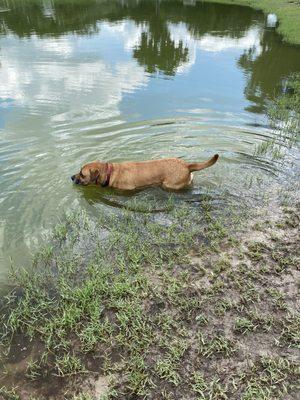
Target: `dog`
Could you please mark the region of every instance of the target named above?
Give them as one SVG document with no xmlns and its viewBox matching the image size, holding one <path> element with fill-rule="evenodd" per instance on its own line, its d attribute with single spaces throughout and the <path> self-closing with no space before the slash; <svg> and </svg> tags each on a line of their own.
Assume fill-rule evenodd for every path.
<svg viewBox="0 0 300 400">
<path fill-rule="evenodd" d="M 220 155 L 216 154 L 209 160 L 204 162 L 194 163 L 189 163 L 177 158 L 170 158 L 137 162 L 129 162 L 115 163 L 96 161 L 87 164 L 82 167 L 79 173 L 72 176 L 71 179 L 75 184 L 86 185 L 94 184 L 104 187 L 109 187 L 122 190 L 132 190 L 152 186 L 160 186 L 165 189 L 174 190 L 180 190 L 190 185 L 193 179 L 192 171 L 199 171 L 214 165 L 217 161 Z"/>
</svg>

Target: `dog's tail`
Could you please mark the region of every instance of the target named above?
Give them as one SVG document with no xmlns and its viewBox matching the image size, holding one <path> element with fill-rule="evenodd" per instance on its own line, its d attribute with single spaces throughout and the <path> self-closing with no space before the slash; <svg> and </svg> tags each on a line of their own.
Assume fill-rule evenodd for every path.
<svg viewBox="0 0 300 400">
<path fill-rule="evenodd" d="M 199 163 L 189 163 L 188 166 L 190 172 L 194 171 L 198 171 L 204 169 L 213 165 L 216 163 L 219 157 L 218 153 L 217 155 L 216 153 L 211 159 L 205 162 Z"/>
</svg>

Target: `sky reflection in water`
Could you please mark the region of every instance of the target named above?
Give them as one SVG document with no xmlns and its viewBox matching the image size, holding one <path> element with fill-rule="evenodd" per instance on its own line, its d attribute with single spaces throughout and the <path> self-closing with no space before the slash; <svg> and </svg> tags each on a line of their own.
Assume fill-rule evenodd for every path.
<svg viewBox="0 0 300 400">
<path fill-rule="evenodd" d="M 98 190 L 75 190 L 68 178 L 85 162 L 97 159 L 118 161 L 132 159 L 138 160 L 170 156 L 182 157 L 193 161 L 207 158 L 217 151 L 222 155 L 221 162 L 203 174 L 197 174 L 193 189 L 177 197 L 183 201 L 197 200 L 203 192 L 227 192 L 236 196 L 255 198 L 271 181 L 278 179 L 278 164 L 252 156 L 255 146 L 273 133 L 266 126 L 264 114 L 267 103 L 284 85 L 286 77 L 291 73 L 300 70 L 300 54 L 298 48 L 283 44 L 272 28 L 265 28 L 265 16 L 250 8 L 193 2 L 189 5 L 180 1 L 69 1 L 59 0 L 18 2 L 6 0 L 0 16 L 0 163 L 2 172 L 0 178 L 0 258 L 3 280 L 11 257 L 17 264 L 28 263 L 29 255 L 41 236 L 70 208 L 84 208 L 97 215 L 99 207 L 109 207 Z M 135 195 L 142 200 L 152 194 L 157 200 L 166 198 L 166 193 L 154 189 Z M 110 200 L 125 202 L 127 197 L 117 194 L 104 192 Z M 297 150 L 292 149 L 290 154 L 291 161 L 296 156 Z M 251 185 L 253 174 L 258 179 Z"/>
</svg>

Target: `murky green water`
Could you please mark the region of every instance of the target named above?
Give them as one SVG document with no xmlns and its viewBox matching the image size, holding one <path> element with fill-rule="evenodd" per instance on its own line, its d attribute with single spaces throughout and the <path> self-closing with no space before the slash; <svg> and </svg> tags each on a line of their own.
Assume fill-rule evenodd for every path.
<svg viewBox="0 0 300 400">
<path fill-rule="evenodd" d="M 0 280 L 5 280 L 10 262 L 26 265 L 37 244 L 67 210 L 83 207 L 96 215 L 100 207 L 112 208 L 127 203 L 128 197 L 124 194 L 96 188 L 79 188 L 72 185 L 70 177 L 83 163 L 96 159 L 116 161 L 149 159 L 176 156 L 192 161 L 201 161 L 218 152 L 222 157 L 216 166 L 196 175 L 193 188 L 175 195 L 177 201 L 198 202 L 203 193 L 209 193 L 217 199 L 227 193 L 253 205 L 267 189 L 288 179 L 298 154 L 297 147 L 292 148 L 284 162 L 253 155 L 256 146 L 274 134 L 269 128 L 264 113 L 269 100 L 284 87 L 286 76 L 300 69 L 300 49 L 283 43 L 273 28 L 267 28 L 265 15 L 248 8 L 210 4 L 193 1 L 180 1 L 22 0 L 1 0 L 0 5 L 0 216 Z M 133 194 L 139 200 L 163 202 L 169 196 L 160 189 L 150 189 Z"/>
</svg>

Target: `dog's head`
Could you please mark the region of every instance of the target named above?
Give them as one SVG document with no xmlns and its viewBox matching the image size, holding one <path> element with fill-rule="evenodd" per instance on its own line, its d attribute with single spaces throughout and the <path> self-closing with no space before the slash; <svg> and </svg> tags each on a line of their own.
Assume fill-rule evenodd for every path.
<svg viewBox="0 0 300 400">
<path fill-rule="evenodd" d="M 105 172 L 106 164 L 98 161 L 96 161 L 84 165 L 81 169 L 80 172 L 70 177 L 75 184 L 85 185 L 94 184 L 101 182 L 105 179 Z"/>
</svg>

